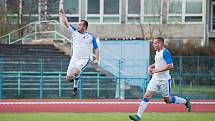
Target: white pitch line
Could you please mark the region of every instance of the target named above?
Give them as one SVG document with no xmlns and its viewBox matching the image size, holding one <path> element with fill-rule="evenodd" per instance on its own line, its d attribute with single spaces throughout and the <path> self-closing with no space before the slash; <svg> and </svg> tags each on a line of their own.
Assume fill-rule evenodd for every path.
<svg viewBox="0 0 215 121">
<path fill-rule="evenodd" d="M 0 102 L 0 105 L 51 105 L 55 104 L 60 105 L 66 105 L 64 104 L 68 105 L 81 104 L 88 104 L 86 105 L 91 104 L 91 105 L 94 104 L 99 104 L 97 105 L 102 104 L 129 104 L 127 105 L 133 104 L 137 105 L 141 102 Z M 207 105 L 205 104 L 215 105 L 215 102 L 191 102 L 191 104 L 200 104 Z M 166 104 L 163 102 L 148 102 L 151 104 Z"/>
</svg>

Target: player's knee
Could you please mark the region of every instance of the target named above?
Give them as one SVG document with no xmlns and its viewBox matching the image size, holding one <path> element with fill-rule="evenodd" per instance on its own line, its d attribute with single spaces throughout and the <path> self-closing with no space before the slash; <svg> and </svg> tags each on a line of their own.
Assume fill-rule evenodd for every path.
<svg viewBox="0 0 215 121">
<path fill-rule="evenodd" d="M 66 76 L 66 80 L 69 81 L 71 80 L 71 76 Z"/>
<path fill-rule="evenodd" d="M 79 74 L 80 73 L 76 72 L 74 74 L 75 77 L 79 76 Z"/>
<path fill-rule="evenodd" d="M 172 102 L 168 99 L 170 98 L 164 98 L 164 102 L 167 104 L 170 104 Z"/>
<path fill-rule="evenodd" d="M 80 71 L 77 69 L 76 68 L 73 72 L 74 76 L 76 77 L 80 75 Z"/>
<path fill-rule="evenodd" d="M 145 95 L 144 98 L 150 99 L 151 96 L 149 95 Z"/>
<path fill-rule="evenodd" d="M 147 91 L 144 96 L 144 98 L 150 99 L 152 97 L 153 93 L 152 91 Z"/>
</svg>

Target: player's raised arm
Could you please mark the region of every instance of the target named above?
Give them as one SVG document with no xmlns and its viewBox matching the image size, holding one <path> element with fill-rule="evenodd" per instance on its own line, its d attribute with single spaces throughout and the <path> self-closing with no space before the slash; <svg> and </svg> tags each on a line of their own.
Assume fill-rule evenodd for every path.
<svg viewBox="0 0 215 121">
<path fill-rule="evenodd" d="M 63 22 L 67 29 L 68 27 L 69 29 L 70 25 L 67 18 L 63 9 L 60 9 L 59 14 Z"/>
</svg>

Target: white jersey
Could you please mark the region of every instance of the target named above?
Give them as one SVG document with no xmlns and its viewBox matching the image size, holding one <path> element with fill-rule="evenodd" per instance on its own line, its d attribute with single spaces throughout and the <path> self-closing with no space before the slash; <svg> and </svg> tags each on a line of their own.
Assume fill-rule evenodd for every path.
<svg viewBox="0 0 215 121">
<path fill-rule="evenodd" d="M 82 34 L 83 33 L 78 32 L 74 27 L 70 26 L 69 29 L 70 32 L 72 32 L 73 42 L 73 46 L 72 44 L 73 49 L 73 53 L 72 58 L 89 58 L 91 53 L 92 53 L 92 44 L 94 48 L 98 48 L 95 37 L 92 37 L 94 36 L 88 33 L 87 32 Z"/>
<path fill-rule="evenodd" d="M 166 48 L 163 49 L 159 51 L 160 52 L 156 51 L 155 60 L 155 69 L 160 69 L 165 68 L 163 67 L 167 64 L 171 64 L 173 63 L 171 54 L 170 53 Z M 166 71 L 155 73 L 154 72 L 153 77 L 157 80 L 167 80 L 171 79 L 171 77 L 169 73 L 169 70 L 166 70 Z"/>
</svg>

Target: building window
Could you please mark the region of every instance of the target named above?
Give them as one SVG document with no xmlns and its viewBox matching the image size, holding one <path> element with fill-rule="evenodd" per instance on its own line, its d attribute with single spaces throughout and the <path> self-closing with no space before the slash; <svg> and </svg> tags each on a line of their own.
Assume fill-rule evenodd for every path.
<svg viewBox="0 0 215 121">
<path fill-rule="evenodd" d="M 29 14 L 27 15 L 32 14 L 38 14 L 38 0 L 22 0 L 22 13 L 25 14 Z"/>
<path fill-rule="evenodd" d="M 169 13 L 172 14 L 182 14 L 182 0 L 170 0 L 169 3 Z"/>
<path fill-rule="evenodd" d="M 127 0 L 126 3 L 127 1 L 126 5 L 127 3 L 126 7 L 127 5 L 127 23 L 140 23 L 140 19 L 141 9 L 141 1 L 139 0 Z"/>
<path fill-rule="evenodd" d="M 202 12 L 203 2 L 205 0 L 170 0 L 168 3 L 168 23 L 191 23 L 202 22 L 203 20 L 202 21 L 203 16 Z"/>
<path fill-rule="evenodd" d="M 19 12 L 19 0 L 7 0 L 7 10 L 8 14 L 18 14 Z"/>
<path fill-rule="evenodd" d="M 63 3 L 65 13 L 68 14 L 79 14 L 79 0 L 64 0 L 64 5 Z"/>
<path fill-rule="evenodd" d="M 202 12 L 202 0 L 186 0 L 186 14 L 201 14 Z"/>
<path fill-rule="evenodd" d="M 100 22 L 100 15 L 99 17 L 100 13 L 100 0 L 88 0 L 87 9 L 87 15 L 88 13 L 87 17 L 88 15 L 87 20 L 90 22 Z"/>
<path fill-rule="evenodd" d="M 50 14 L 59 14 L 59 1 L 57 0 L 48 0 L 47 3 L 47 13 Z"/>
<path fill-rule="evenodd" d="M 185 11 L 186 13 L 185 18 L 185 22 L 202 22 L 202 0 L 186 0 L 186 11 Z"/>
<path fill-rule="evenodd" d="M 168 10 L 169 15 L 168 13 L 168 22 L 173 23 L 178 23 L 182 22 L 182 0 L 170 0 L 168 4 L 169 8 L 168 6 L 169 9 Z"/>
<path fill-rule="evenodd" d="M 122 0 L 87 0 L 87 15 L 86 17 L 89 22 L 98 23 L 119 23 L 120 21 L 120 1 Z"/>
<path fill-rule="evenodd" d="M 7 16 L 7 22 L 11 25 L 17 25 L 19 20 L 18 16 Z"/>
<path fill-rule="evenodd" d="M 104 0 L 104 14 L 103 12 L 104 16 L 103 19 L 103 23 L 119 23 L 120 21 L 119 16 L 120 16 L 119 14 L 120 8 L 119 4 L 120 6 L 120 1 L 118 0 Z"/>
<path fill-rule="evenodd" d="M 100 0 L 88 0 L 88 14 L 100 14 Z"/>
<path fill-rule="evenodd" d="M 59 12 L 59 0 L 47 0 L 47 19 L 50 20 L 59 20 L 59 16 L 58 18 Z"/>
<path fill-rule="evenodd" d="M 104 0 L 104 14 L 119 14 L 119 0 Z"/>
<path fill-rule="evenodd" d="M 68 21 L 71 22 L 78 22 L 79 20 L 79 0 L 64 0 L 64 5 L 63 3 L 64 10 L 67 15 Z"/>
<path fill-rule="evenodd" d="M 144 17 L 143 22 L 146 23 L 160 23 L 161 21 L 161 0 L 144 0 Z"/>
</svg>

